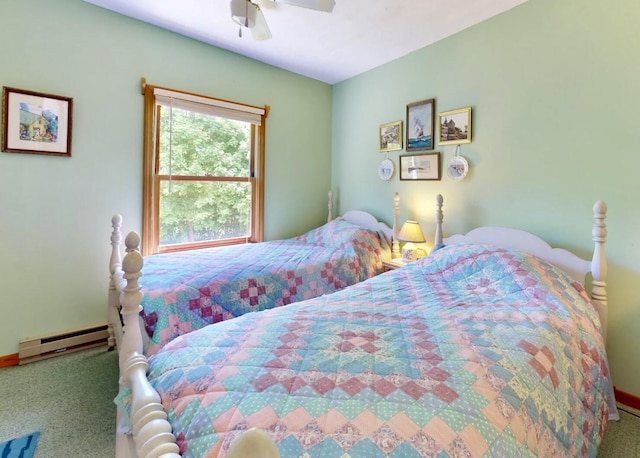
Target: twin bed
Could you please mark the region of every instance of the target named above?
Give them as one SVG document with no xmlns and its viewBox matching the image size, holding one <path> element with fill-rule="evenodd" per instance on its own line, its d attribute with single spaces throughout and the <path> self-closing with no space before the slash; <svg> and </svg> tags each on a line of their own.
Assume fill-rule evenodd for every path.
<svg viewBox="0 0 640 458">
<path fill-rule="evenodd" d="M 328 294 L 289 305 L 242 315 L 178 335 L 145 356 L 139 317 L 143 295 L 138 281 L 144 260 L 137 250 L 139 239 L 134 232 L 124 241 L 128 252 L 122 261 L 123 279 L 111 279 L 116 292 L 122 286 L 120 301 L 126 333 L 119 343 L 120 358 L 119 433 L 117 437 L 117 456 L 226 456 L 250 456 L 242 448 L 256 446 L 267 456 L 301 457 L 540 456 L 595 456 L 608 419 L 617 418 L 604 343 L 607 311 L 605 241 L 606 206 L 600 201 L 594 205 L 593 258 L 585 261 L 564 250 L 554 249 L 533 234 L 506 228 L 483 228 L 442 240 L 442 197 L 438 197 L 435 250 L 426 258 Z M 589 273 L 590 295 L 584 290 Z"/>
<path fill-rule="evenodd" d="M 146 257 L 143 274 L 145 284 L 141 315 L 145 354 L 149 356 L 174 338 L 213 323 L 240 316 L 246 313 L 268 309 L 333 292 L 381 273 L 383 269 L 383 262 L 399 255 L 399 247 L 394 231 L 398 226 L 399 208 L 399 195 L 394 196 L 394 229 L 364 211 L 349 211 L 337 218 L 332 219 L 332 197 L 330 192 L 327 223 L 293 238 L 250 244 L 159 254 Z M 124 285 L 120 250 L 122 218 L 117 214 L 112 220 L 112 251 L 110 265 L 111 278 L 109 292 L 109 347 L 114 348 L 122 335 L 120 315 L 119 292 Z"/>
</svg>

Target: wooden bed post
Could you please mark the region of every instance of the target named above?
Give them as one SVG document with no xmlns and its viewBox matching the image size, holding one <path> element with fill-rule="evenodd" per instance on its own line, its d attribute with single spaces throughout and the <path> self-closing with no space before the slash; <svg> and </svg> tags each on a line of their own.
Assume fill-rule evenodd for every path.
<svg viewBox="0 0 640 458">
<path fill-rule="evenodd" d="M 143 298 L 138 280 L 142 274 L 143 258 L 139 251 L 140 237 L 136 232 L 130 232 L 125 239 L 126 253 L 122 262 L 122 267 L 126 284 L 120 296 L 121 312 L 124 323 L 124 333 L 119 353 L 120 377 L 120 389 L 130 387 L 132 394 L 130 413 L 130 420 L 134 435 L 136 457 L 179 457 L 179 449 L 159 396 L 146 378 L 149 367 L 147 360 L 143 353 L 142 333 L 139 322 L 139 313 L 142 309 L 141 303 Z"/>
<path fill-rule="evenodd" d="M 393 229 L 392 252 L 392 259 L 399 258 L 401 255 L 398 237 L 399 231 L 399 222 L 400 208 L 399 203 L 400 199 L 398 191 L 394 196 L 394 214 Z"/>
<path fill-rule="evenodd" d="M 119 214 L 112 216 L 112 233 L 110 238 L 112 247 L 111 252 L 109 268 L 110 272 L 110 277 L 108 293 L 108 308 L 107 312 L 108 332 L 108 350 L 111 351 L 116 347 L 116 339 L 113 324 L 120 320 L 120 315 L 119 310 L 120 306 L 117 285 L 122 279 L 120 278 L 122 261 L 121 258 L 120 246 L 122 239 L 121 230 L 122 218 Z"/>
<path fill-rule="evenodd" d="M 593 207 L 593 215 L 595 220 L 592 232 L 592 239 L 595 244 L 591 265 L 592 279 L 591 298 L 598 311 L 600 316 L 604 340 L 606 344 L 607 326 L 607 317 L 608 309 L 606 285 L 607 275 L 607 265 L 605 251 L 605 244 L 607 236 L 607 231 L 605 221 L 607 210 L 607 205 L 601 200 L 597 200 Z"/>
<path fill-rule="evenodd" d="M 440 248 L 443 244 L 442 226 L 443 222 L 443 214 L 442 210 L 443 202 L 443 198 L 441 194 L 437 194 L 436 199 L 437 206 L 436 213 L 436 225 L 434 239 L 434 249 Z"/>
</svg>

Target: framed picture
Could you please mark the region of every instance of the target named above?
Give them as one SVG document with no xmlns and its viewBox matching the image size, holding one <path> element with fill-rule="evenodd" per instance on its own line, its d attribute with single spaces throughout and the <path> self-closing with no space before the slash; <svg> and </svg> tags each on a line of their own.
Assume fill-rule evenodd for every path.
<svg viewBox="0 0 640 458">
<path fill-rule="evenodd" d="M 407 151 L 430 150 L 434 149 L 434 113 L 435 99 L 430 99 L 412 103 L 407 105 L 406 112 L 406 131 Z"/>
<path fill-rule="evenodd" d="M 64 97 L 7 87 L 3 87 L 2 116 L 2 151 L 16 153 L 40 154 L 71 157 L 72 110 L 73 98 Z"/>
<path fill-rule="evenodd" d="M 400 156 L 400 180 L 441 180 L 440 167 L 440 155 L 439 151 L 434 153 L 430 153 L 413 155 L 404 155 Z"/>
<path fill-rule="evenodd" d="M 379 148 L 380 152 L 386 152 L 390 151 L 401 150 L 403 146 L 402 121 L 396 121 L 381 125 L 379 129 Z"/>
<path fill-rule="evenodd" d="M 439 131 L 438 136 L 440 145 L 471 143 L 471 107 L 463 108 L 439 113 L 438 126 Z"/>
</svg>

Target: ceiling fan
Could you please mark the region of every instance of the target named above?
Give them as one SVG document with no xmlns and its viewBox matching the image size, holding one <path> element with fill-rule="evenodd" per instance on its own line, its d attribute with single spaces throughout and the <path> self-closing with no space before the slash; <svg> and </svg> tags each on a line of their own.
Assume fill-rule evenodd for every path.
<svg viewBox="0 0 640 458">
<path fill-rule="evenodd" d="M 232 20 L 240 26 L 239 32 L 239 36 L 242 37 L 242 28 L 248 28 L 255 40 L 265 40 L 271 38 L 271 33 L 259 5 L 250 0 L 231 0 L 230 5 Z M 335 5 L 335 0 L 262 0 L 274 3 L 280 3 L 326 12 L 332 12 Z"/>
</svg>

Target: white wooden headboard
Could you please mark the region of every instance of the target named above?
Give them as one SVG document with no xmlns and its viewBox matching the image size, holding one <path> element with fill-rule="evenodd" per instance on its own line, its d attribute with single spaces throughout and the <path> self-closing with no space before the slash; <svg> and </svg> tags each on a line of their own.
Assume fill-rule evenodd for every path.
<svg viewBox="0 0 640 458">
<path fill-rule="evenodd" d="M 400 251 L 398 238 L 399 226 L 399 217 L 400 213 L 399 202 L 400 200 L 399 193 L 396 192 L 394 196 L 394 212 L 393 227 L 390 227 L 386 224 L 377 220 L 374 216 L 367 212 L 358 210 L 349 210 L 342 215 L 342 218 L 355 224 L 375 230 L 381 230 L 392 244 L 392 258 L 396 258 L 400 256 Z M 329 195 L 329 221 L 332 217 L 332 193 L 330 190 Z"/>
</svg>

